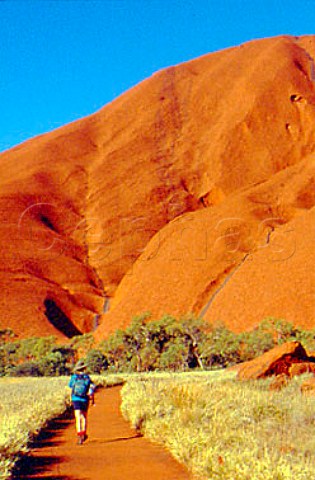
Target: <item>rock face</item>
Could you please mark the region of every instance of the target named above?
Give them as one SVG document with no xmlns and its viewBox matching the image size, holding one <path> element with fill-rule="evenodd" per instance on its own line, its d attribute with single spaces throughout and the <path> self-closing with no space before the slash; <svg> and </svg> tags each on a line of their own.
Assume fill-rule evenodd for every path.
<svg viewBox="0 0 315 480">
<path fill-rule="evenodd" d="M 289 376 L 292 377 L 301 375 L 305 373 L 311 373 L 315 374 L 315 363 L 313 362 L 315 361 L 311 362 L 307 361 L 309 362 L 297 363 L 293 363 L 289 369 Z"/>
<path fill-rule="evenodd" d="M 315 379 L 313 376 L 312 378 L 305 380 L 302 384 L 300 388 L 302 394 L 307 395 L 314 396 L 315 394 Z"/>
<path fill-rule="evenodd" d="M 305 362 L 308 358 L 305 350 L 299 342 L 288 342 L 276 347 L 251 361 L 245 363 L 238 368 L 237 378 L 240 380 L 252 380 L 275 375 L 283 378 L 283 375 L 289 376 L 290 369 L 292 368 L 293 364 Z"/>
<path fill-rule="evenodd" d="M 315 37 L 281 37 L 252 42 L 163 70 L 123 95 L 94 115 L 32 140 L 0 155 L 0 229 L 1 269 L 0 316 L 1 326 L 9 326 L 22 336 L 54 334 L 62 337 L 95 330 L 98 338 L 129 324 L 133 315 L 149 311 L 155 316 L 165 313 L 182 314 L 193 311 L 211 321 L 220 320 L 236 331 L 251 328 L 267 316 L 279 316 L 304 327 L 314 327 L 315 287 L 314 261 L 315 169 Z"/>
</svg>

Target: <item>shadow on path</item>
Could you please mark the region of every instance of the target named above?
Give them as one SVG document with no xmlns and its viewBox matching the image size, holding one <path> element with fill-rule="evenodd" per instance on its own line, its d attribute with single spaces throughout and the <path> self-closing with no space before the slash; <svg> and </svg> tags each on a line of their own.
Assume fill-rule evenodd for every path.
<svg viewBox="0 0 315 480">
<path fill-rule="evenodd" d="M 137 439 L 142 437 L 144 435 L 140 434 L 135 434 L 137 435 L 126 437 L 122 437 L 109 439 L 101 438 L 94 438 L 91 440 L 89 440 L 90 445 L 91 444 L 96 443 L 111 443 L 122 442 Z"/>
<path fill-rule="evenodd" d="M 14 474 L 13 479 L 18 480 L 29 480 L 39 478 L 39 475 L 43 474 L 49 470 L 53 467 L 58 468 L 59 463 L 63 461 L 63 457 L 54 457 L 46 456 L 36 457 L 31 455 L 22 458 L 17 467 Z M 45 475 L 44 479 L 57 480 L 75 480 L 75 478 L 61 475 L 53 475 L 49 476 Z"/>
<path fill-rule="evenodd" d="M 58 465 L 65 459 L 59 456 L 41 455 L 34 454 L 35 450 L 39 451 L 42 449 L 48 449 L 52 447 L 58 447 L 62 442 L 58 438 L 64 430 L 68 428 L 72 421 L 72 414 L 71 410 L 67 410 L 65 413 L 50 422 L 46 428 L 39 433 L 39 434 L 30 445 L 31 450 L 31 454 L 21 457 L 14 470 L 12 480 L 31 480 L 37 478 L 42 474 L 49 471 L 53 467 L 58 469 Z M 47 480 L 76 480 L 75 477 L 71 477 L 62 475 L 46 475 L 43 477 Z"/>
<path fill-rule="evenodd" d="M 33 442 L 30 454 L 23 457 L 15 470 L 13 480 L 147 480 L 189 480 L 190 476 L 186 469 L 177 463 L 166 450 L 156 444 L 151 443 L 136 431 L 132 429 L 123 417 L 120 410 L 121 401 L 120 388 L 115 387 L 101 390 L 96 395 L 95 407 L 89 409 L 88 420 L 88 440 L 82 445 L 78 445 L 73 413 L 71 410 L 50 423 Z"/>
</svg>

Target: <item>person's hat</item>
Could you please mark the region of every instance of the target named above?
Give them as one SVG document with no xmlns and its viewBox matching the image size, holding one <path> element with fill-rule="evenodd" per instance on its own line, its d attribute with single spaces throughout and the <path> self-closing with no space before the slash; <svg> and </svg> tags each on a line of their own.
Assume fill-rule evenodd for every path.
<svg viewBox="0 0 315 480">
<path fill-rule="evenodd" d="M 86 365 L 84 361 L 83 360 L 79 360 L 76 364 L 74 368 L 74 372 L 78 372 L 82 371 L 86 369 Z"/>
</svg>

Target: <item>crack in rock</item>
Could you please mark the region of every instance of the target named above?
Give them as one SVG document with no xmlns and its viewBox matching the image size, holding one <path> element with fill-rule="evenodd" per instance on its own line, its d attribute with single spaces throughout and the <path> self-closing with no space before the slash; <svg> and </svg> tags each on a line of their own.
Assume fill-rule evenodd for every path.
<svg viewBox="0 0 315 480">
<path fill-rule="evenodd" d="M 247 253 L 233 271 L 229 274 L 218 288 L 213 294 L 200 313 L 200 317 L 203 318 L 209 309 L 211 305 L 217 296 L 220 292 L 234 275 L 241 267 L 246 261 L 247 259 L 251 254 L 252 253 Z"/>
<path fill-rule="evenodd" d="M 215 291 L 211 297 L 201 311 L 199 315 L 202 319 L 205 316 L 211 306 L 213 302 L 217 296 L 227 284 L 231 279 L 244 264 L 247 260 L 252 254 L 254 252 L 248 252 L 243 258 L 240 262 L 235 268 L 235 269 L 230 272 L 219 287 Z M 268 231 L 266 239 L 265 246 L 269 245 L 270 243 L 271 236 L 275 230 L 275 227 L 270 227 L 272 228 Z"/>
</svg>

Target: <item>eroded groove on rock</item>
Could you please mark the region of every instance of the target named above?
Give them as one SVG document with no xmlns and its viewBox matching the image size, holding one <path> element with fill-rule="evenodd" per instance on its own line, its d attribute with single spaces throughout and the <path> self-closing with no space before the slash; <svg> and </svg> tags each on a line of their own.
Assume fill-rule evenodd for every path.
<svg viewBox="0 0 315 480">
<path fill-rule="evenodd" d="M 227 284 L 236 273 L 242 266 L 250 255 L 250 253 L 247 253 L 236 267 L 230 271 L 230 272 L 226 277 L 224 274 L 222 275 L 224 279 L 220 285 L 215 291 L 212 295 L 208 302 L 206 304 L 202 309 L 199 315 L 202 319 L 205 316 L 211 306 L 211 305 L 217 296 L 221 291 Z M 217 280 L 212 283 L 220 283 L 220 280 L 217 279 Z"/>
<path fill-rule="evenodd" d="M 211 306 L 211 305 L 217 296 L 237 272 L 244 264 L 247 260 L 254 252 L 253 251 L 245 254 L 245 255 L 235 268 L 231 267 L 224 272 L 219 279 L 217 279 L 210 284 L 211 286 L 220 283 L 219 287 L 215 290 L 210 299 L 202 309 L 200 313 L 200 317 L 203 318 L 206 314 Z M 276 228 L 272 226 L 267 232 L 265 246 L 268 246 L 270 243 L 272 235 Z M 221 279 L 224 278 L 224 280 Z"/>
</svg>

